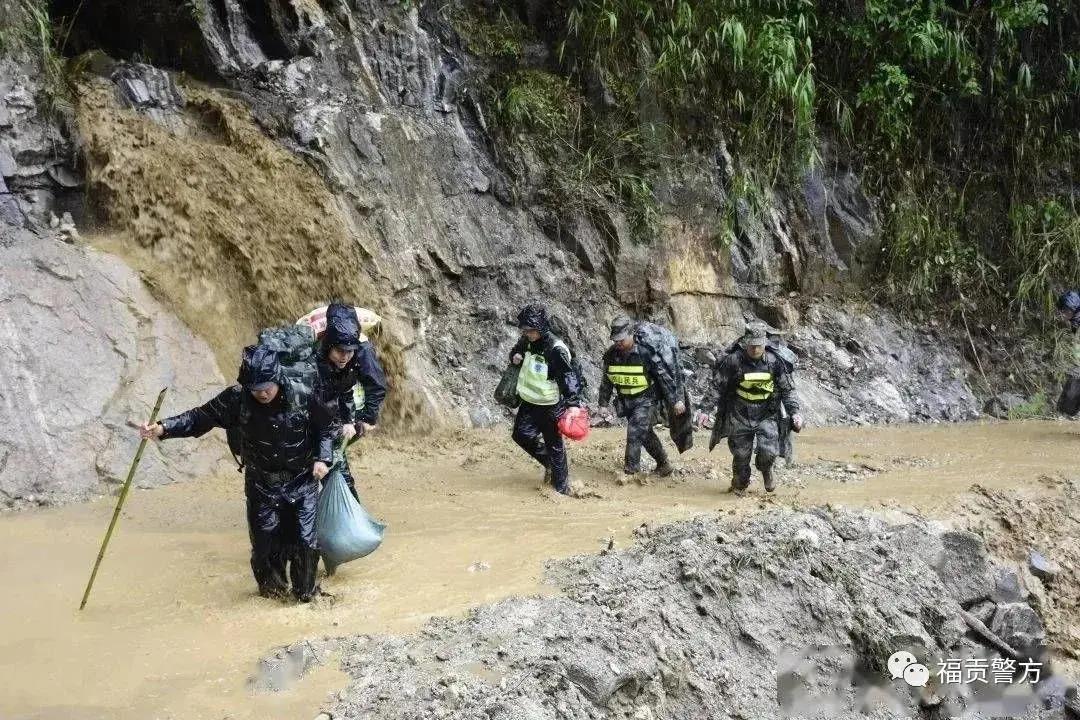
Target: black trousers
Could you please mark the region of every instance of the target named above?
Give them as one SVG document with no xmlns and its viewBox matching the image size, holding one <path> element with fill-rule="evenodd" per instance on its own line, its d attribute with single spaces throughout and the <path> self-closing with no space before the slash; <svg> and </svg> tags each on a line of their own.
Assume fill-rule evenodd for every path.
<svg viewBox="0 0 1080 720">
<path fill-rule="evenodd" d="M 315 522 L 317 511 L 318 486 L 310 470 L 271 473 L 248 466 L 245 472 L 245 489 L 248 525 L 252 548 L 251 567 L 261 595 L 272 597 L 287 594 L 286 568 L 293 593 L 298 599 L 310 599 L 315 591 L 318 556 Z"/>
<path fill-rule="evenodd" d="M 521 402 L 516 414 L 512 437 L 516 443 L 538 462 L 552 471 L 552 482 L 556 489 L 565 490 L 568 483 L 568 463 L 563 436 L 557 430 L 558 406 L 542 406 Z"/>
</svg>

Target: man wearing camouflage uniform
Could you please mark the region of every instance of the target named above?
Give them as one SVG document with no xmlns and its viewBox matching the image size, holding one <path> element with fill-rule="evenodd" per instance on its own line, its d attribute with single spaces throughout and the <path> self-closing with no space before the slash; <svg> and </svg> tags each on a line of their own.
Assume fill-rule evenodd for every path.
<svg viewBox="0 0 1080 720">
<path fill-rule="evenodd" d="M 773 466 L 779 451 L 779 425 L 781 404 L 791 419 L 792 427 L 799 431 L 803 423 L 791 377 L 784 362 L 775 354 L 767 349 L 767 328 L 759 322 L 750 324 L 742 346 L 719 360 L 714 369 L 714 382 L 718 395 L 718 409 L 709 450 L 723 437 L 727 437 L 732 457 L 732 473 L 731 492 L 741 495 L 749 485 L 751 477 L 750 461 L 756 447 L 756 466 L 762 474 L 766 492 L 774 492 L 776 484 Z"/>
<path fill-rule="evenodd" d="M 672 406 L 676 414 L 685 413 L 685 405 L 678 397 L 676 381 L 664 367 L 657 362 L 635 342 L 634 325 L 630 318 L 623 316 L 615 319 L 610 326 L 610 338 L 613 344 L 603 355 L 603 377 L 599 392 L 599 406 L 606 409 L 614 393 L 617 416 L 627 419 L 627 433 L 624 457 L 624 474 L 631 475 L 639 473 L 642 447 L 656 461 L 656 473 L 662 477 L 671 475 L 673 470 L 661 441 L 654 429 L 654 414 L 658 401 L 662 399 Z"/>
</svg>

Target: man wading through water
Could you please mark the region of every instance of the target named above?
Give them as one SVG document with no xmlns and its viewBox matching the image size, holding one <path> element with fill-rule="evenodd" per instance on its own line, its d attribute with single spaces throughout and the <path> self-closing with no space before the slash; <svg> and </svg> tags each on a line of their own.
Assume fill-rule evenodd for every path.
<svg viewBox="0 0 1080 720">
<path fill-rule="evenodd" d="M 551 482 L 557 492 L 568 495 L 570 491 L 567 460 L 564 441 L 557 428 L 558 419 L 568 406 L 580 406 L 581 383 L 572 366 L 570 352 L 565 342 L 551 334 L 547 312 L 541 305 L 528 305 L 518 314 L 518 324 L 523 336 L 510 352 L 510 361 L 521 366 L 517 386 L 517 394 L 521 402 L 517 410 L 512 436 L 515 442 L 545 468 L 545 481 Z"/>
<path fill-rule="evenodd" d="M 730 491 L 742 495 L 750 484 L 751 474 L 750 462 L 756 446 L 756 466 L 761 471 L 766 492 L 774 492 L 776 484 L 773 466 L 780 449 L 779 432 L 780 407 L 782 403 L 796 430 L 801 430 L 803 422 L 792 380 L 783 361 L 767 348 L 767 330 L 762 323 L 749 324 L 742 346 L 719 360 L 715 366 L 713 379 L 718 395 L 718 409 L 709 450 L 722 438 L 727 436 L 732 458 L 732 478 Z"/>
<path fill-rule="evenodd" d="M 245 465 L 245 488 L 249 534 L 252 546 L 251 567 L 262 597 L 282 597 L 287 594 L 286 567 L 288 563 L 293 595 L 301 602 L 309 602 L 316 593 L 316 571 L 318 560 L 315 523 L 319 481 L 327 474 L 332 461 L 333 430 L 331 421 L 312 390 L 288 381 L 282 374 L 275 352 L 260 344 L 245 348 L 237 384 L 223 391 L 206 404 L 149 426 L 145 423 L 140 426 L 140 437 L 157 440 L 201 436 L 215 427 L 238 430 L 242 438 L 241 457 Z"/>
<path fill-rule="evenodd" d="M 656 463 L 656 473 L 662 477 L 670 476 L 674 471 L 660 439 L 654 429 L 654 412 L 658 401 L 662 400 L 673 406 L 675 414 L 682 415 L 686 410 L 685 404 L 677 398 L 677 382 L 662 365 L 653 361 L 651 354 L 642 350 L 635 341 L 634 333 L 635 327 L 630 318 L 623 316 L 615 319 L 610 325 L 610 338 L 613 344 L 603 355 L 603 377 L 599 392 L 599 404 L 605 411 L 614 391 L 616 414 L 627 419 L 627 430 L 623 473 L 628 476 L 641 472 L 641 454 L 643 446 Z"/>
<path fill-rule="evenodd" d="M 360 328 L 355 309 L 345 304 L 333 303 L 326 310 L 327 327 L 320 342 L 317 363 L 320 381 L 321 400 L 339 424 L 341 437 L 346 441 L 374 429 L 387 391 L 387 384 L 384 372 L 378 361 L 371 343 L 361 340 Z M 342 475 L 354 497 L 359 500 L 346 455 L 341 466 Z M 358 382 L 363 389 L 364 398 L 362 407 L 356 408 L 353 390 Z"/>
</svg>

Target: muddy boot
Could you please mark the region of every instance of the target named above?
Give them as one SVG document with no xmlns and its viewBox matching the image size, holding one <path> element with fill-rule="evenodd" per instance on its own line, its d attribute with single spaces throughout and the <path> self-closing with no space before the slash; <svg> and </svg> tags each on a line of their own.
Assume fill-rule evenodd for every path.
<svg viewBox="0 0 1080 720">
<path fill-rule="evenodd" d="M 749 483 L 743 485 L 737 477 L 733 477 L 728 492 L 737 496 L 740 497 L 744 496 Z"/>
<path fill-rule="evenodd" d="M 656 475 L 660 477 L 667 477 L 671 476 L 674 472 L 674 468 L 668 461 L 662 464 L 657 466 L 655 470 Z"/>
<path fill-rule="evenodd" d="M 571 486 L 569 480 L 564 483 L 560 485 L 557 485 L 554 487 L 555 491 L 563 495 L 570 496 L 571 494 Z"/>
<path fill-rule="evenodd" d="M 762 471 L 765 492 L 772 493 L 776 488 L 776 481 L 774 472 L 772 468 Z"/>
</svg>

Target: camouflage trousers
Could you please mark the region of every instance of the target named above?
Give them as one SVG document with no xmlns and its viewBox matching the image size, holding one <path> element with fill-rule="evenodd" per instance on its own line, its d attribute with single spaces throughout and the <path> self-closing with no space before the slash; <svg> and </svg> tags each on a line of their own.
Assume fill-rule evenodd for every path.
<svg viewBox="0 0 1080 720">
<path fill-rule="evenodd" d="M 658 468 L 668 464 L 667 454 L 654 428 L 655 418 L 655 403 L 651 397 L 638 400 L 632 400 L 626 403 L 624 412 L 627 422 L 627 431 L 624 458 L 624 472 L 631 474 L 641 471 L 641 454 L 643 448 L 655 461 Z"/>
<path fill-rule="evenodd" d="M 745 488 L 749 486 L 751 475 L 751 457 L 755 455 L 755 444 L 756 448 L 755 466 L 763 473 L 770 471 L 780 451 L 779 442 L 779 430 L 776 417 L 767 417 L 756 422 L 736 416 L 732 419 L 731 432 L 728 438 L 728 447 L 732 454 L 732 476 L 736 487 Z"/>
</svg>

